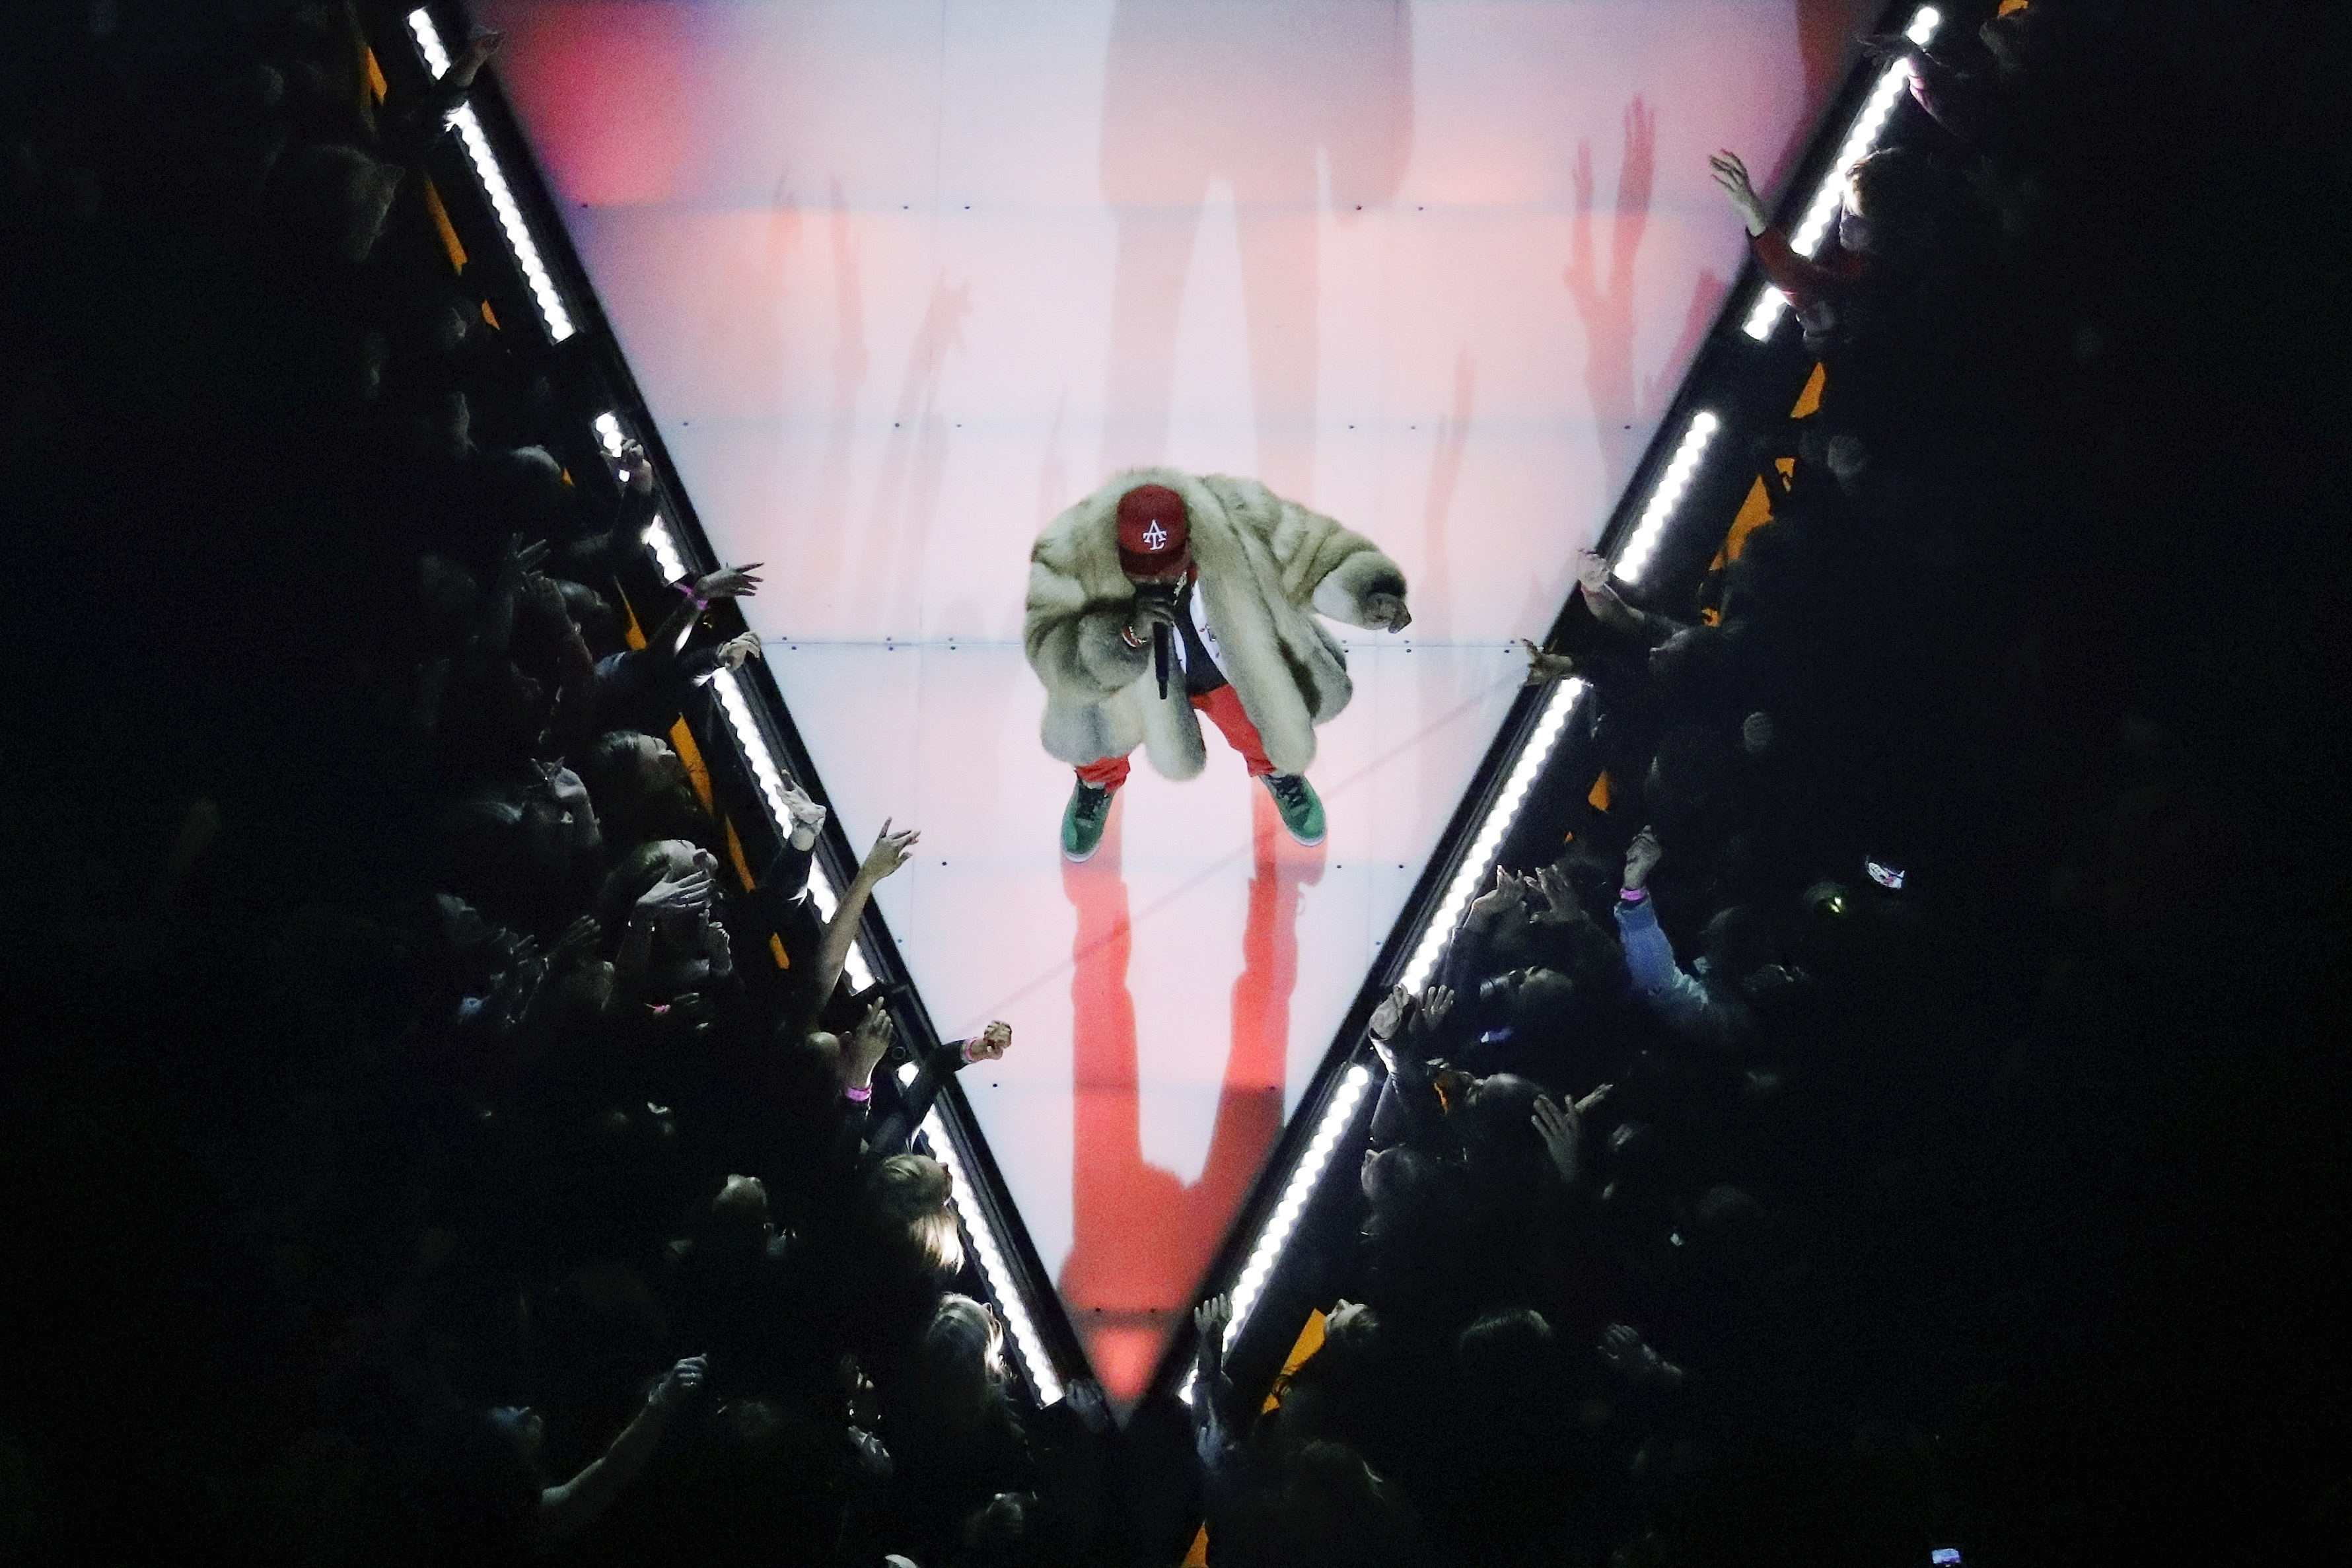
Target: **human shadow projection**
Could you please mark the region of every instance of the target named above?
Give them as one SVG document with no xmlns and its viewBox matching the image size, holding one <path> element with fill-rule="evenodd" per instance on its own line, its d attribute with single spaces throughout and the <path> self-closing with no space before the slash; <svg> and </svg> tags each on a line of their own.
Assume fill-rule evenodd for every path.
<svg viewBox="0 0 2352 1568">
<path fill-rule="evenodd" d="M 1167 458 L 1180 320 L 1198 231 L 1212 182 L 1223 178 L 1234 190 L 1256 447 L 1253 473 L 1279 495 L 1311 498 L 1319 363 L 1319 223 L 1327 172 L 1330 204 L 1341 221 L 1393 198 L 1402 182 L 1412 139 L 1411 15 L 1407 0 L 1331 0 L 1302 5 L 1123 0 L 1114 8 L 1107 65 L 1102 152 L 1102 193 L 1115 214 L 1118 231 L 1105 419 L 1104 470 L 1158 464 Z"/>
<path fill-rule="evenodd" d="M 1298 847 L 1286 834 L 1268 795 L 1253 789 L 1253 870 L 1242 941 L 1244 965 L 1232 990 L 1230 1043 L 1208 1152 L 1200 1178 L 1189 1184 L 1143 1157 L 1135 1002 L 1128 980 L 1135 942 L 1119 846 L 1125 812 L 1114 817 L 1099 850 L 1087 863 L 1062 863 L 1063 889 L 1078 915 L 1074 949 L 1074 1237 L 1058 1283 L 1105 1389 L 1123 1404 L 1139 1395 L 1160 1354 L 1281 1131 L 1292 997 L 1297 973 L 1297 917 L 1301 889 L 1320 879 L 1326 849 Z M 1220 1042 L 1203 1037 L 1198 1048 L 1213 1052 Z"/>
</svg>

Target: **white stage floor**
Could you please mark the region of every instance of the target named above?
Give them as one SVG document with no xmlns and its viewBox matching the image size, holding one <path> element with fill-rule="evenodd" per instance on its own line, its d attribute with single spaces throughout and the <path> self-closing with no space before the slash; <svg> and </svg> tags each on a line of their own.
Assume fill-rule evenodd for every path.
<svg viewBox="0 0 2352 1568">
<path fill-rule="evenodd" d="M 1707 178 L 1706 153 L 1738 147 L 1763 181 L 1811 126 L 1867 0 L 971 0 L 620 4 L 491 0 L 477 13 L 510 35 L 499 68 L 688 491 L 724 559 L 767 562 L 768 589 L 745 607 L 852 841 L 868 843 L 885 818 L 923 828 L 919 855 L 879 899 L 942 1033 L 1011 1020 L 1013 1052 L 965 1087 L 1014 1197 L 1113 1394 L 1139 1389 L 1496 731 L 1523 668 L 1512 640 L 1546 628 L 1744 257 L 1738 224 Z M 1019 654 L 1028 548 L 1046 519 L 1125 466 L 1149 461 L 1253 476 L 1371 536 L 1409 574 L 1414 626 L 1401 638 L 1342 629 L 1357 686 L 1311 771 L 1331 818 L 1327 845 L 1299 851 L 1213 733 L 1206 774 L 1174 786 L 1139 765 L 1096 862 L 1066 868 L 1055 838 L 1070 774 L 1038 748 L 1042 692 Z"/>
</svg>

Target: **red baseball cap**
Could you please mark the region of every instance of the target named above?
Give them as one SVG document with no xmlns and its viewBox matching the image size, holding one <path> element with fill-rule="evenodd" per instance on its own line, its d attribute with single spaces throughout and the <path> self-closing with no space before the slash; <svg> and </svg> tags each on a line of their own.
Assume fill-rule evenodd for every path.
<svg viewBox="0 0 2352 1568">
<path fill-rule="evenodd" d="M 1130 578 L 1142 579 L 1167 575 L 1190 565 L 1189 535 L 1184 501 L 1179 492 L 1160 484 L 1143 484 L 1120 497 L 1116 516 L 1121 566 Z"/>
</svg>

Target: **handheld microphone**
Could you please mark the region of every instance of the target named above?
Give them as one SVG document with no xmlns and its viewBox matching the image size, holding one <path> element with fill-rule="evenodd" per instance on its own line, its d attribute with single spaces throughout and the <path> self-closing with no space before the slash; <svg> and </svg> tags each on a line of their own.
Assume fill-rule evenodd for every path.
<svg viewBox="0 0 2352 1568">
<path fill-rule="evenodd" d="M 1154 666 L 1160 699 L 1167 699 L 1171 658 L 1170 627 L 1164 623 L 1158 623 L 1153 627 L 1153 647 Z"/>
</svg>

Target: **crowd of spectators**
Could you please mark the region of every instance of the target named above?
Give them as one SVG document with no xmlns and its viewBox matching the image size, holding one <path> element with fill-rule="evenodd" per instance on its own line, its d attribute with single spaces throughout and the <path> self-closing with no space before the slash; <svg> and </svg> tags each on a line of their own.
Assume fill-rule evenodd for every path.
<svg viewBox="0 0 2352 1568">
<path fill-rule="evenodd" d="M 918 1130 L 939 1084 L 1012 1047 L 1007 1030 L 918 1052 L 841 973 L 872 889 L 916 836 L 886 826 L 828 919 L 805 889 L 826 813 L 788 787 L 788 830 L 746 834 L 711 792 L 680 722 L 761 653 L 730 601 L 791 563 L 647 578 L 641 539 L 658 477 L 638 447 L 603 453 L 561 365 L 510 335 L 456 268 L 428 167 L 498 38 L 481 35 L 429 87 L 381 82 L 358 4 L 43 6 L 7 64 L 5 412 L 22 647 L 10 687 L 5 941 L 17 969 L 5 1143 L 24 1363 L 0 1405 L 0 1557 L 137 1561 L 198 1539 L 254 1561 L 1164 1562 L 1181 1544 L 1135 1535 L 1121 1500 L 1159 1486 L 1122 1473 L 1084 1394 L 1043 1412 L 1025 1400 Z M 1769 510 L 1685 603 L 1645 597 L 1588 557 L 1584 610 L 1529 679 L 1590 685 L 1562 752 L 1425 991 L 1391 995 L 1371 1021 L 1383 1071 L 1321 1347 L 1261 1411 L 1226 1378 L 1227 1306 L 1198 1318 L 1194 1468 L 1211 1563 L 1278 1564 L 1922 1561 L 1933 1542 L 2084 1561 L 2084 1521 L 2113 1521 L 2150 1476 L 2189 1500 L 2145 1514 L 2147 1533 L 2226 1492 L 2339 1536 L 2341 1445 L 2284 1441 L 2341 1377 L 2302 1363 L 2304 1299 L 2282 1289 L 2264 1332 L 2212 1321 L 2239 1276 L 2275 1283 L 2216 1152 L 2254 1125 L 2292 1173 L 2261 1234 L 2300 1237 L 2332 1171 L 2299 986 L 2341 959 L 2255 917 L 2320 907 L 2324 838 L 2297 834 L 2341 740 L 2315 723 L 2291 747 L 2259 718 L 2298 710 L 2340 660 L 2325 572 L 2285 573 L 2267 604 L 2216 591 L 2147 520 L 2229 514 L 2240 453 L 2132 348 L 2186 292 L 2231 292 L 2232 321 L 2288 295 L 2315 340 L 2342 312 L 2193 250 L 2143 133 L 2169 121 L 2174 150 L 2238 103 L 2262 31 L 2184 74 L 2163 43 L 2182 18 L 2100 0 L 1949 6 L 1933 49 L 1872 40 L 1909 62 L 1921 111 L 1856 171 L 1834 239 L 1797 258 L 1731 153 L 1717 155 L 1761 266 L 1788 289 L 1822 394 L 1750 452 Z M 2258 1436 L 2189 1483 L 2172 1450 L 2104 1426 L 2066 1378 L 2111 1333 L 2141 1358 L 2102 1372 L 2129 1417 L 2195 1404 L 2211 1432 Z M 2273 568 L 2305 564 L 2307 499 L 2275 479 L 2241 547 Z M 2247 325 L 2195 353 L 2210 409 L 2242 408 L 2235 369 L 2294 357 Z M 2291 189 L 2261 188 L 2237 215 L 2289 253 Z M 2259 642 L 2301 673 L 2284 695 L 2230 657 Z M 2167 464 L 2193 437 L 2226 454 L 2211 482 Z"/>
<path fill-rule="evenodd" d="M 1969 1026 L 2023 1032 L 1972 1086 L 1921 1060 L 2028 950 L 1979 953 L 1991 910 L 2015 914 L 2011 874 L 2048 821 L 2000 799 L 1998 773 L 2036 752 L 2012 731 L 2018 678 L 1992 661 L 2038 657 L 2010 584 L 2063 456 L 2021 436 L 2019 419 L 2053 407 L 2009 380 L 2028 367 L 2093 387 L 2112 374 L 2103 302 L 2062 296 L 2043 271 L 2109 209 L 2094 189 L 2112 12 L 2044 0 L 2029 6 L 1948 6 L 1932 47 L 1894 34 L 1862 40 L 1873 59 L 1904 64 L 1916 106 L 1847 177 L 1834 226 L 1814 258 L 1796 253 L 1732 150 L 1709 161 L 1822 374 L 1814 395 L 1749 448 L 1764 517 L 1727 544 L 1696 592 L 1635 591 L 1589 552 L 1577 571 L 1581 610 L 1556 647 L 1527 646 L 1531 687 L 1578 677 L 1590 687 L 1559 749 L 1586 771 L 1553 778 L 1455 931 L 1432 985 L 1390 994 L 1370 1023 L 1382 1071 L 1351 1258 L 1328 1266 L 1324 1340 L 1260 1413 L 1224 1377 L 1227 1302 L 1201 1309 L 1196 1413 L 1213 1564 L 1748 1561 L 1751 1556 L 1922 1563 L 1971 1531 L 1942 1447 L 1956 1415 L 1882 1388 L 1839 1399 L 1761 1361 L 1856 1353 L 1801 1323 L 1853 1303 L 1951 1321 L 1907 1263 L 1916 1238 L 1871 1238 L 1885 1277 L 1845 1289 L 1823 1276 L 1852 1267 L 1856 1212 L 1899 1234 L 1949 1195 L 1881 1132 L 1883 1082 L 1915 1075 L 1961 1100 L 2026 1079 L 2048 1021 L 1995 1007 Z M 2108 832 L 2165 836 L 2134 855 L 2173 863 L 2113 892 L 2138 919 L 2221 873 L 2216 823 L 2141 688 L 2110 724 L 2155 800 L 2119 807 Z M 1711 1519 L 1700 1500 L 1737 1490 L 1764 1449 L 1824 1415 L 1880 1472 L 1885 1497 L 1848 1500 L 1834 1549 L 1755 1540 L 1782 1500 Z M 2074 1006 L 2078 956 L 2048 956 L 2042 999 Z M 2058 851 L 2062 904 L 2081 901 L 2079 851 Z M 1923 1016 L 1888 1027 L 1885 997 L 1904 994 Z M 1944 1292 L 1984 1304 L 1985 1282 L 1950 1280 Z M 2084 587 L 2053 560 L 2048 593 Z M 2071 363 L 2034 366 L 2056 336 Z M 2007 1184 L 1966 1158 L 1967 1180 Z M 1909 1105 L 1914 1137 L 1937 1116 Z"/>
</svg>

